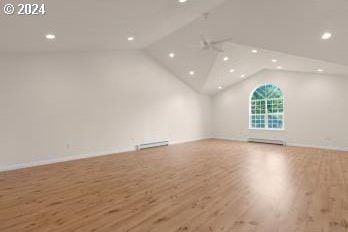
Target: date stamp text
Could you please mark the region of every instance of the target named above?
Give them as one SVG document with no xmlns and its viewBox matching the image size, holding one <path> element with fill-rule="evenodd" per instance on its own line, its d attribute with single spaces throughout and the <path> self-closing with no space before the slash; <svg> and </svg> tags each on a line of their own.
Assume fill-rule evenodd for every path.
<svg viewBox="0 0 348 232">
<path fill-rule="evenodd" d="M 16 5 L 8 3 L 3 5 L 3 12 L 7 15 L 45 15 L 46 13 L 45 4 L 18 4 Z"/>
</svg>

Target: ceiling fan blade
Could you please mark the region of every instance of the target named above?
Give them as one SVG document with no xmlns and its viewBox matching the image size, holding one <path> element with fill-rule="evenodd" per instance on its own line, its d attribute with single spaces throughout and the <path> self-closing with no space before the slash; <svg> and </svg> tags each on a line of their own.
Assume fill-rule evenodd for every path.
<svg viewBox="0 0 348 232">
<path fill-rule="evenodd" d="M 227 38 L 225 39 L 214 41 L 211 42 L 212 45 L 220 44 L 226 42 L 228 42 L 234 39 L 232 38 Z"/>
</svg>

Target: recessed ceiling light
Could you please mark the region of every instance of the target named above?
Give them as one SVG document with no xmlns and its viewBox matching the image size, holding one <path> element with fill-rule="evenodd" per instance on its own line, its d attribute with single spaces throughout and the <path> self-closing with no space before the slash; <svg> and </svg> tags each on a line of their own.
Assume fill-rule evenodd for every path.
<svg viewBox="0 0 348 232">
<path fill-rule="evenodd" d="M 331 38 L 332 36 L 332 34 L 330 32 L 326 32 L 320 37 L 324 40 L 326 40 Z"/>
<path fill-rule="evenodd" d="M 254 49 L 250 52 L 254 53 L 258 53 L 258 50 Z"/>
<path fill-rule="evenodd" d="M 235 69 L 230 69 L 229 72 L 231 73 L 235 72 Z"/>
<path fill-rule="evenodd" d="M 218 89 L 222 89 L 224 87 L 220 86 L 219 85 Z"/>
<path fill-rule="evenodd" d="M 131 36 L 127 38 L 128 41 L 132 41 L 136 39 L 135 38 Z"/>
<path fill-rule="evenodd" d="M 51 40 L 56 38 L 57 37 L 53 34 L 48 34 L 44 37 L 46 37 L 46 39 L 50 39 Z"/>
<path fill-rule="evenodd" d="M 247 75 L 243 74 L 242 73 L 241 78 L 243 78 Z"/>
<path fill-rule="evenodd" d="M 229 60 L 229 56 L 228 58 L 227 56 L 223 58 L 224 61 L 228 61 Z"/>
<path fill-rule="evenodd" d="M 175 56 L 175 54 L 173 53 L 169 53 L 169 57 L 172 58 L 176 57 Z"/>
<path fill-rule="evenodd" d="M 194 71 L 190 71 L 189 73 L 191 76 L 195 75 L 195 72 Z"/>
<path fill-rule="evenodd" d="M 317 69 L 318 72 L 324 72 L 324 70 L 322 69 Z"/>
<path fill-rule="evenodd" d="M 187 2 L 187 0 L 178 0 L 178 2 L 183 3 Z"/>
<path fill-rule="evenodd" d="M 277 63 L 279 61 L 275 59 L 272 59 L 273 64 L 274 63 Z"/>
<path fill-rule="evenodd" d="M 277 66 L 277 69 L 283 69 L 283 67 L 281 66 Z"/>
</svg>

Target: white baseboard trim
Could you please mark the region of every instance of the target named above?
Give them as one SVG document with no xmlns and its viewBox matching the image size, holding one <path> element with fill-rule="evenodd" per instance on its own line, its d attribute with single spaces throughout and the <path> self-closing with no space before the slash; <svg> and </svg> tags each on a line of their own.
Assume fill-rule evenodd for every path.
<svg viewBox="0 0 348 232">
<path fill-rule="evenodd" d="M 198 141 L 207 139 L 211 139 L 210 135 L 209 137 L 203 137 L 191 139 L 184 140 L 180 140 L 171 142 L 169 142 L 169 145 L 181 144 L 186 143 Z"/>
<path fill-rule="evenodd" d="M 35 161 L 26 163 L 22 163 L 5 166 L 0 166 L 0 172 L 7 171 L 16 170 L 26 168 L 39 166 L 51 164 L 64 162 L 69 161 L 84 159 L 114 154 L 122 153 L 132 151 L 136 150 L 135 149 L 127 148 L 125 149 L 119 149 L 107 152 L 103 152 L 87 154 L 74 155 L 44 160 Z"/>
<path fill-rule="evenodd" d="M 0 166 L 0 172 L 15 170 L 26 168 L 34 167 L 63 162 L 77 160 L 91 158 L 101 156 L 116 154 L 128 152 L 137 150 L 135 148 L 134 146 L 134 148 L 130 148 L 116 149 L 114 150 L 95 153 L 87 154 L 83 154 L 68 156 L 63 157 L 44 160 L 35 161 L 26 163 L 22 163 L 5 166 Z M 196 138 L 198 139 L 193 139 L 185 140 L 170 142 L 170 145 L 192 142 L 200 140 L 207 139 L 208 138 Z"/>
<path fill-rule="evenodd" d="M 216 139 L 227 140 L 241 142 L 247 142 L 247 139 L 235 138 L 225 137 L 221 137 L 217 136 L 212 138 Z"/>
<path fill-rule="evenodd" d="M 312 148 L 328 150 L 344 151 L 348 151 L 348 147 L 341 147 L 327 146 L 315 145 L 307 144 L 289 143 L 286 142 L 286 146 L 304 147 L 308 148 Z M 222 137 L 216 136 L 215 139 L 220 139 L 234 141 L 243 142 L 247 142 L 247 139 L 236 138 Z"/>
<path fill-rule="evenodd" d="M 313 145 L 302 144 L 292 143 L 288 143 L 287 146 L 304 147 L 308 148 L 312 148 L 328 150 L 344 151 L 348 151 L 348 147 L 339 147 L 329 146 Z"/>
</svg>

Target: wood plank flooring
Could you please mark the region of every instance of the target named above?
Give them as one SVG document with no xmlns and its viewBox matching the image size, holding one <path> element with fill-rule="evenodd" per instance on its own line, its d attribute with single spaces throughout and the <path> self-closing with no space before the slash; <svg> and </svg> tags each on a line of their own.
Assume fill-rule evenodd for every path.
<svg viewBox="0 0 348 232">
<path fill-rule="evenodd" d="M 220 140 L 204 140 L 196 142 L 122 154 L 68 162 L 14 171 L 0 173 L 0 232 L 118 232 L 278 232 L 339 232 L 348 231 L 348 152 L 245 143 Z"/>
</svg>

